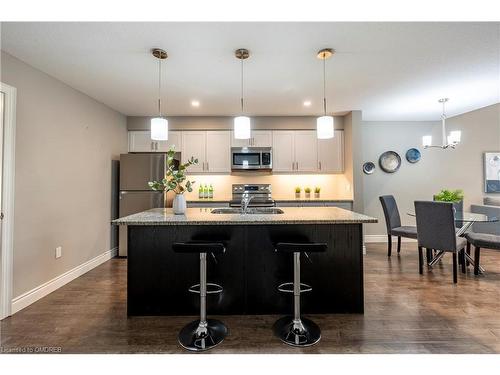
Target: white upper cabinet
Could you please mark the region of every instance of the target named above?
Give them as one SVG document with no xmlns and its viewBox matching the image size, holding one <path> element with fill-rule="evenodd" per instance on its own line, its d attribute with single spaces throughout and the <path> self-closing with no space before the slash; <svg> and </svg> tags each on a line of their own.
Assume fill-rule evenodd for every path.
<svg viewBox="0 0 500 375">
<path fill-rule="evenodd" d="M 273 143 L 272 138 L 273 131 L 267 130 L 251 130 L 251 138 L 247 139 L 235 139 L 233 130 L 231 132 L 231 147 L 272 147 Z"/>
<path fill-rule="evenodd" d="M 168 136 L 169 139 L 166 141 L 157 141 L 158 145 L 158 150 L 156 151 L 163 152 L 167 152 L 172 146 L 174 147 L 176 152 L 181 152 L 182 148 L 182 133 L 179 131 L 169 131 Z"/>
<path fill-rule="evenodd" d="M 156 152 L 157 142 L 152 140 L 151 139 L 150 131 L 128 131 L 128 138 L 129 152 Z"/>
<path fill-rule="evenodd" d="M 251 146 L 256 147 L 272 147 L 273 143 L 272 139 L 273 139 L 272 135 L 273 133 L 272 131 L 264 130 L 256 130 L 251 132 L 251 139 L 250 137 Z"/>
<path fill-rule="evenodd" d="M 202 130 L 200 131 L 169 131 L 169 141 L 155 141 L 151 140 L 149 131 L 128 131 L 129 152 L 167 152 L 171 146 L 175 146 L 175 150 L 181 152 L 182 162 L 185 163 L 192 156 L 198 159 L 198 165 L 190 166 L 190 173 L 231 173 L 231 147 L 273 147 L 273 172 L 305 173 L 309 172 L 320 173 L 344 173 L 344 131 L 335 129 L 335 135 L 333 139 L 318 140 L 314 130 L 258 130 L 252 131 L 250 140 L 234 140 L 232 131 L 226 130 Z"/>
<path fill-rule="evenodd" d="M 229 173 L 231 169 L 230 150 L 231 136 L 229 131 L 182 131 L 182 144 L 183 146 L 181 156 L 183 163 L 186 163 L 192 156 L 198 159 L 198 164 L 190 167 L 188 172 L 195 173 Z"/>
<path fill-rule="evenodd" d="M 231 170 L 231 156 L 230 152 L 231 136 L 229 131 L 206 131 L 206 172 L 223 173 L 229 173 Z"/>
<path fill-rule="evenodd" d="M 280 172 L 290 172 L 295 170 L 295 154 L 294 131 L 273 131 L 272 140 L 273 138 L 273 171 Z"/>
<path fill-rule="evenodd" d="M 303 130 L 303 131 L 294 131 L 295 167 L 295 171 L 304 172 L 314 172 L 318 171 L 318 166 L 317 149 L 318 141 L 316 131 Z"/>
<path fill-rule="evenodd" d="M 198 164 L 190 166 L 188 170 L 189 173 L 196 173 L 205 172 L 206 160 L 206 131 L 182 131 L 182 147 L 181 155 L 182 163 L 187 163 L 187 161 L 193 157 L 198 160 Z"/>
<path fill-rule="evenodd" d="M 151 135 L 150 131 L 128 131 L 129 152 L 164 152 L 168 151 L 171 146 L 175 144 L 175 149 L 180 152 L 182 148 L 181 139 L 181 131 L 169 131 L 169 140 L 165 141 L 155 141 L 151 139 Z"/>
<path fill-rule="evenodd" d="M 335 138 L 318 140 L 318 167 L 320 172 L 325 173 L 344 173 L 344 131 L 339 130 L 335 130 Z"/>
<path fill-rule="evenodd" d="M 340 173 L 344 172 L 344 146 L 343 131 L 335 130 L 335 134 L 334 138 L 325 140 L 318 140 L 314 130 L 298 130 L 296 131 L 273 131 L 273 171 L 278 172 L 293 172 Z"/>
</svg>

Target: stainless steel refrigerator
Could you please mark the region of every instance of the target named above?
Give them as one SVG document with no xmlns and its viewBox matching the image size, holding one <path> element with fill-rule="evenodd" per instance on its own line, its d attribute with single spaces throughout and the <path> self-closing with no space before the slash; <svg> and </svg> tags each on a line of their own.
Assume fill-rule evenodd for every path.
<svg viewBox="0 0 500 375">
<path fill-rule="evenodd" d="M 164 178 L 166 171 L 166 154 L 154 153 L 130 153 L 130 154 L 120 154 L 120 182 L 119 205 L 119 217 L 126 216 L 153 208 L 169 207 L 169 197 L 171 202 L 172 198 L 161 192 L 152 191 L 148 185 L 148 181 L 159 180 Z M 119 256 L 127 256 L 127 230 L 126 226 L 119 226 Z M 176 163 L 180 160 L 180 155 L 175 155 Z"/>
</svg>

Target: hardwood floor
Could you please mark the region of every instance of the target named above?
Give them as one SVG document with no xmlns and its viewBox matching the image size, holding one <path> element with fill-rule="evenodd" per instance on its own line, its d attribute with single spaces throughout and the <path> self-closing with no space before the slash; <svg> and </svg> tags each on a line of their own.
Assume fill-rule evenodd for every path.
<svg viewBox="0 0 500 375">
<path fill-rule="evenodd" d="M 405 243 L 399 256 L 394 251 L 391 258 L 387 258 L 385 244 L 367 244 L 367 254 L 365 258 L 365 315 L 315 315 L 311 317 L 322 328 L 322 339 L 318 345 L 302 349 L 288 347 L 275 339 L 270 328 L 278 316 L 217 316 L 230 328 L 230 334 L 221 345 L 206 353 L 500 353 L 500 252 L 486 249 L 481 254 L 481 263 L 487 270 L 484 276 L 474 276 L 472 266 L 466 275 L 459 273 L 458 284 L 453 286 L 451 256 L 447 255 L 432 271 L 424 270 L 424 275 L 419 275 L 416 243 Z M 185 353 L 176 342 L 178 330 L 192 318 L 186 317 L 126 317 L 126 259 L 112 259 L 16 314 L 0 322 L 0 352 L 42 347 L 60 347 L 63 353 Z"/>
</svg>

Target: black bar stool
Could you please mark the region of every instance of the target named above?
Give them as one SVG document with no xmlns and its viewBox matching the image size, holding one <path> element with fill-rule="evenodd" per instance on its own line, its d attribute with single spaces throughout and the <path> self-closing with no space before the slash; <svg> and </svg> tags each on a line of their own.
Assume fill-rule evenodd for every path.
<svg viewBox="0 0 500 375">
<path fill-rule="evenodd" d="M 300 282 L 300 256 L 302 252 L 306 255 L 310 252 L 325 252 L 327 249 L 327 243 L 284 243 L 280 242 L 275 244 L 275 251 L 280 252 L 293 253 L 294 259 L 294 281 L 278 285 L 278 291 L 294 294 L 294 315 L 283 317 L 276 321 L 273 327 L 274 334 L 282 341 L 288 345 L 300 347 L 315 345 L 321 339 L 321 331 L 318 325 L 311 320 L 301 317 L 300 310 L 300 294 L 312 290 L 311 286 Z"/>
<path fill-rule="evenodd" d="M 178 340 L 181 346 L 190 351 L 202 351 L 210 349 L 221 343 L 227 335 L 228 329 L 221 321 L 213 319 L 207 319 L 206 312 L 206 298 L 207 294 L 221 293 L 223 289 L 219 284 L 207 283 L 207 253 L 218 254 L 222 254 L 226 251 L 223 243 L 215 242 L 211 242 L 191 241 L 193 242 L 173 243 L 173 251 L 179 253 L 199 253 L 200 257 L 200 283 L 190 287 L 188 291 L 200 294 L 200 319 L 192 322 L 183 327 L 178 336 Z"/>
</svg>

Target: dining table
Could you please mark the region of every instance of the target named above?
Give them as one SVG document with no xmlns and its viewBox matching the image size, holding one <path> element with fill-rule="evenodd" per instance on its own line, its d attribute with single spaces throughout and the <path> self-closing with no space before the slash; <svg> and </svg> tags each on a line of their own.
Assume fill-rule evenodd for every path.
<svg viewBox="0 0 500 375">
<path fill-rule="evenodd" d="M 490 223 L 499 221 L 497 217 L 483 214 L 455 210 L 454 213 L 456 232 L 456 236 L 464 237 L 474 223 Z M 428 266 L 432 267 L 441 260 L 445 252 L 440 250 L 434 255 L 432 255 L 432 249 L 427 249 L 427 256 Z M 474 263 L 474 260 L 468 252 L 464 252 L 466 264 Z M 408 216 L 416 217 L 415 211 L 412 210 L 407 212 Z M 484 273 L 484 269 L 480 264 L 479 269 L 480 273 Z"/>
</svg>

